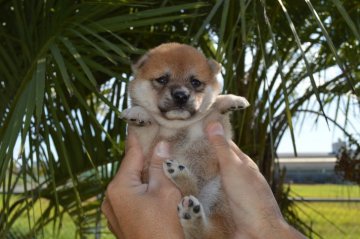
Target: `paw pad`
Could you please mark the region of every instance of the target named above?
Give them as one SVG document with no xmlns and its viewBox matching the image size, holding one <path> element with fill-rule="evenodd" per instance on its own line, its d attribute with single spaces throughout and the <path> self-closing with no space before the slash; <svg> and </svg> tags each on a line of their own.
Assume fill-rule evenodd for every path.
<svg viewBox="0 0 360 239">
<path fill-rule="evenodd" d="M 226 95 L 218 102 L 219 106 L 222 113 L 226 113 L 230 111 L 235 111 L 239 110 L 244 109 L 250 105 L 248 101 L 243 97 L 230 95 Z"/>
<path fill-rule="evenodd" d="M 203 216 L 203 213 L 200 213 L 203 211 L 200 203 L 196 197 L 189 195 L 191 196 L 185 196 L 179 204 L 177 208 L 178 208 L 178 216 L 181 218 L 179 219 L 189 220 L 197 218 Z"/>
<path fill-rule="evenodd" d="M 228 109 L 232 111 L 239 109 L 243 109 L 245 107 L 241 106 L 233 106 Z"/>
<path fill-rule="evenodd" d="M 151 121 L 145 121 L 140 119 L 132 118 L 129 119 L 125 118 L 121 118 L 123 119 L 131 122 L 132 123 L 137 124 L 135 125 L 141 126 L 150 125 L 151 123 Z"/>
<path fill-rule="evenodd" d="M 128 122 L 129 123 L 139 126 L 146 126 L 151 124 L 151 116 L 144 110 L 140 107 L 132 107 L 134 108 L 129 108 L 121 112 L 120 118 Z"/>
<path fill-rule="evenodd" d="M 172 160 L 166 160 L 163 165 L 164 170 L 168 177 L 173 178 L 185 172 L 186 166 L 183 165 L 176 161 Z"/>
</svg>

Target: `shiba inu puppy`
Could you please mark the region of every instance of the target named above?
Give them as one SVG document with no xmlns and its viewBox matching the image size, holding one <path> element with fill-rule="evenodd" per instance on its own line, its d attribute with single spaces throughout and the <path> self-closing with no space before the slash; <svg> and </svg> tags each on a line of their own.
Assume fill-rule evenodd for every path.
<svg viewBox="0 0 360 239">
<path fill-rule="evenodd" d="M 171 159 L 166 161 L 163 166 L 165 174 L 180 190 L 184 197 L 178 205 L 178 214 L 186 239 L 193 238 L 229 238 L 234 231 L 234 225 L 225 195 L 222 191 L 217 160 L 214 152 L 206 138 L 204 130 L 208 122 L 215 121 L 221 122 L 224 128 L 226 137 L 230 139 L 232 135 L 228 112 L 245 108 L 249 105 L 248 101 L 243 97 L 232 95 L 220 95 L 221 87 L 215 76 L 220 72 L 220 65 L 213 60 L 206 59 L 204 55 L 194 48 L 187 45 L 175 43 L 167 43 L 152 49 L 139 60 L 133 67 L 134 77 L 129 86 L 129 93 L 132 107 L 123 111 L 121 117 L 127 121 L 137 135 L 145 155 L 150 156 L 149 153 L 161 139 L 170 142 L 171 147 L 170 151 Z M 147 181 L 147 168 L 144 168 L 143 181 Z"/>
</svg>

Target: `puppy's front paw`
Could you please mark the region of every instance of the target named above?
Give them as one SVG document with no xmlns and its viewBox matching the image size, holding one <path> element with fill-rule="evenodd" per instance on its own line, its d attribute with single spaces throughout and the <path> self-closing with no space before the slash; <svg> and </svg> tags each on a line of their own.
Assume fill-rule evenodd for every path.
<svg viewBox="0 0 360 239">
<path fill-rule="evenodd" d="M 217 108 L 219 109 L 221 113 L 226 113 L 230 111 L 234 111 L 244 109 L 250 105 L 248 101 L 243 97 L 238 96 L 234 95 L 222 95 L 217 97 L 216 104 Z"/>
<path fill-rule="evenodd" d="M 163 165 L 163 168 L 165 173 L 167 177 L 174 181 L 180 177 L 187 177 L 189 174 L 188 170 L 185 165 L 180 164 L 178 161 L 172 160 L 166 160 Z"/>
<path fill-rule="evenodd" d="M 191 196 L 185 196 L 178 205 L 177 209 L 179 218 L 185 234 L 185 238 L 202 238 L 205 231 L 208 225 L 206 216 L 204 212 L 203 207 L 199 201 L 196 197 L 189 195 Z"/>
<path fill-rule="evenodd" d="M 129 124 L 133 124 L 139 126 L 145 126 L 150 125 L 152 121 L 152 118 L 142 107 L 138 106 L 134 106 L 136 107 L 129 108 L 121 112 L 120 118 L 126 120 Z"/>
<path fill-rule="evenodd" d="M 166 176 L 179 188 L 183 195 L 196 194 L 198 193 L 196 178 L 186 166 L 175 160 L 166 160 L 163 164 L 163 169 Z"/>
</svg>

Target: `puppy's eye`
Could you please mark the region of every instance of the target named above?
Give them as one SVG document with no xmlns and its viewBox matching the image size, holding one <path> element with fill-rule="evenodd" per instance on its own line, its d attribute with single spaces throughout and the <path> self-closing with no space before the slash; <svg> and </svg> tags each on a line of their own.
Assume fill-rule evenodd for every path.
<svg viewBox="0 0 360 239">
<path fill-rule="evenodd" d="M 202 84 L 202 82 L 195 78 L 192 78 L 190 82 L 191 82 L 191 85 L 195 88 L 197 88 L 201 86 Z"/>
<path fill-rule="evenodd" d="M 154 80 L 157 82 L 162 85 L 166 85 L 168 83 L 169 79 L 170 78 L 166 75 L 164 76 L 162 76 Z"/>
</svg>

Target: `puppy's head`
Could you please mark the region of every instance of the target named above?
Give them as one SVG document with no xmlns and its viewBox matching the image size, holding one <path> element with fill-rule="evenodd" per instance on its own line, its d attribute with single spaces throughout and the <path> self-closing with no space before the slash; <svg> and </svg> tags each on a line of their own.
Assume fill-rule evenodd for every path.
<svg viewBox="0 0 360 239">
<path fill-rule="evenodd" d="M 206 59 L 204 55 L 191 46 L 175 43 L 167 43 L 159 46 L 151 50 L 140 59 L 133 67 L 134 79 L 130 84 L 130 95 L 133 105 L 139 105 L 150 111 L 155 117 L 167 120 L 187 120 L 204 114 L 209 108 L 214 101 L 216 96 L 220 93 L 220 86 L 215 76 L 220 72 L 220 65 L 213 60 Z"/>
</svg>

